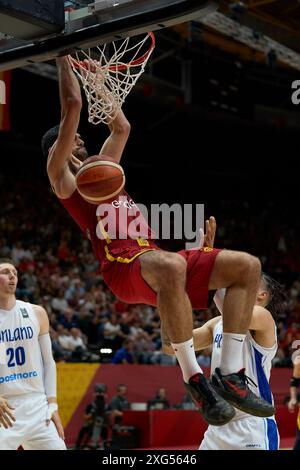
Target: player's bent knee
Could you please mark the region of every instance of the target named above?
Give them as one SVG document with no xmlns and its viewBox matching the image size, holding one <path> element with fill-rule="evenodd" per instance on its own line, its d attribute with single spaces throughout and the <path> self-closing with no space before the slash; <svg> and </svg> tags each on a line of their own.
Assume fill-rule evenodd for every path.
<svg viewBox="0 0 300 470">
<path fill-rule="evenodd" d="M 168 282 L 181 281 L 185 280 L 186 274 L 186 270 L 187 264 L 184 258 L 180 255 L 174 253 L 167 256 L 162 260 L 158 267 L 158 270 L 160 277 L 161 282 Z"/>
<path fill-rule="evenodd" d="M 177 277 L 184 276 L 185 278 L 187 264 L 185 260 L 182 256 L 175 253 L 166 253 L 162 252 L 157 256 L 149 258 L 145 257 L 141 258 L 141 265 L 143 270 L 152 275 L 157 276 L 160 280 L 165 277 L 168 277 L 170 280 L 170 277 L 179 276 Z"/>
<path fill-rule="evenodd" d="M 261 265 L 260 260 L 256 257 L 252 255 L 245 253 L 244 254 L 244 267 L 246 271 L 251 273 L 253 274 L 257 274 L 259 275 L 261 271 Z"/>
<path fill-rule="evenodd" d="M 234 283 L 244 284 L 252 282 L 258 282 L 261 272 L 261 264 L 258 258 L 245 252 L 230 251 L 224 250 L 218 255 L 216 262 L 210 285 L 211 288 L 217 288 L 224 282 L 231 286 Z"/>
<path fill-rule="evenodd" d="M 187 264 L 185 260 L 182 256 L 175 253 L 168 253 L 163 252 L 150 256 L 145 256 L 140 260 L 141 266 L 141 272 L 142 276 L 157 293 L 162 290 L 166 291 L 171 286 L 173 289 L 175 285 L 184 286 L 186 281 L 186 272 Z"/>
<path fill-rule="evenodd" d="M 250 279 L 255 279 L 255 278 L 259 279 L 261 271 L 261 265 L 260 260 L 256 257 L 247 253 L 238 253 L 237 271 L 238 275 L 238 276 L 241 281 L 243 280 L 247 281 Z"/>
</svg>

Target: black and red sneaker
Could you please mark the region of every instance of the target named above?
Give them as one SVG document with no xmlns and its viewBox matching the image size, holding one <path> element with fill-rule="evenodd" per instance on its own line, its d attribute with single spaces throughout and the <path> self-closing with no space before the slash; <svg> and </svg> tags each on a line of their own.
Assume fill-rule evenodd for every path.
<svg viewBox="0 0 300 470">
<path fill-rule="evenodd" d="M 227 424 L 235 415 L 235 410 L 228 402 L 218 395 L 208 380 L 201 373 L 197 373 L 190 378 L 189 383 L 185 383 L 185 387 L 191 395 L 199 410 L 202 414 L 204 419 L 211 425 L 220 426 Z"/>
<path fill-rule="evenodd" d="M 235 407 L 248 414 L 260 417 L 269 417 L 274 415 L 275 411 L 274 406 L 256 395 L 251 391 L 248 385 L 250 381 L 256 386 L 252 380 L 245 375 L 245 369 L 240 370 L 239 372 L 227 375 L 222 375 L 220 369 L 216 368 L 212 376 L 211 381 L 212 384 L 217 393 Z"/>
</svg>

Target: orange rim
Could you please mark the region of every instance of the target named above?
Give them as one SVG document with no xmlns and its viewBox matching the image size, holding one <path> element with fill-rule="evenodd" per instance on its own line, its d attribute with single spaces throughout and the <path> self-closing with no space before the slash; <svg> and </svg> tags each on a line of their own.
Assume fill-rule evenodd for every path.
<svg viewBox="0 0 300 470">
<path fill-rule="evenodd" d="M 152 42 L 150 47 L 148 51 L 140 57 L 126 64 L 115 65 L 107 67 L 104 66 L 99 68 L 106 70 L 105 69 L 113 71 L 119 71 L 124 70 L 130 67 L 134 67 L 139 65 L 146 61 L 151 54 L 155 46 L 156 41 L 153 32 L 149 32 L 148 35 L 151 38 Z M 90 69 L 89 68 L 85 61 L 78 61 L 71 56 L 69 56 L 75 68 L 79 68 L 81 67 L 85 68 L 91 72 L 93 73 L 97 73 L 97 70 L 94 71 Z"/>
</svg>

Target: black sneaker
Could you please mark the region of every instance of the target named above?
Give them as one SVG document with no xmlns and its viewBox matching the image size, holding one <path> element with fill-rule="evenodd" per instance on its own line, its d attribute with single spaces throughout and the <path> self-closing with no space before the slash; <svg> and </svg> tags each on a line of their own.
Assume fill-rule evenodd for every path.
<svg viewBox="0 0 300 470">
<path fill-rule="evenodd" d="M 229 403 L 219 396 L 206 378 L 200 372 L 190 378 L 189 384 L 185 383 L 185 387 L 191 395 L 194 401 L 199 408 L 199 410 L 202 414 L 204 419 L 211 425 L 220 426 L 227 424 L 235 415 L 235 410 Z"/>
<path fill-rule="evenodd" d="M 251 391 L 247 384 L 251 381 L 256 387 L 256 385 L 250 378 L 245 375 L 245 369 L 243 369 L 237 373 L 226 375 L 222 375 L 220 369 L 216 368 L 212 376 L 211 381 L 214 388 L 217 392 L 219 394 L 233 406 L 248 414 L 260 417 L 269 417 L 274 415 L 275 411 L 274 406 L 256 395 Z"/>
</svg>

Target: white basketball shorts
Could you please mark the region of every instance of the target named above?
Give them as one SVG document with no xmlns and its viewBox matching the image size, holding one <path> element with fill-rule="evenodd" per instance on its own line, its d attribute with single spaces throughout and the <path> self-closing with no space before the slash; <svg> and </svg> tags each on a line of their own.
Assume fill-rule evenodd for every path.
<svg viewBox="0 0 300 470">
<path fill-rule="evenodd" d="M 279 450 L 279 436 L 276 422 L 274 418 L 262 418 L 250 416 L 234 421 L 234 420 L 223 426 L 218 427 L 214 426 L 209 426 L 206 432 L 199 448 L 201 450 Z"/>
<path fill-rule="evenodd" d="M 12 398 L 7 398 L 8 403 L 15 408 L 12 412 L 16 420 L 11 428 L 5 429 L 1 424 L 0 431 L 0 450 L 17 450 L 20 445 L 25 450 L 66 450 L 66 446 L 64 442 L 59 436 L 54 424 L 51 420 L 49 427 L 46 424 L 47 400 L 45 395 L 35 393 L 31 393 Z"/>
</svg>

